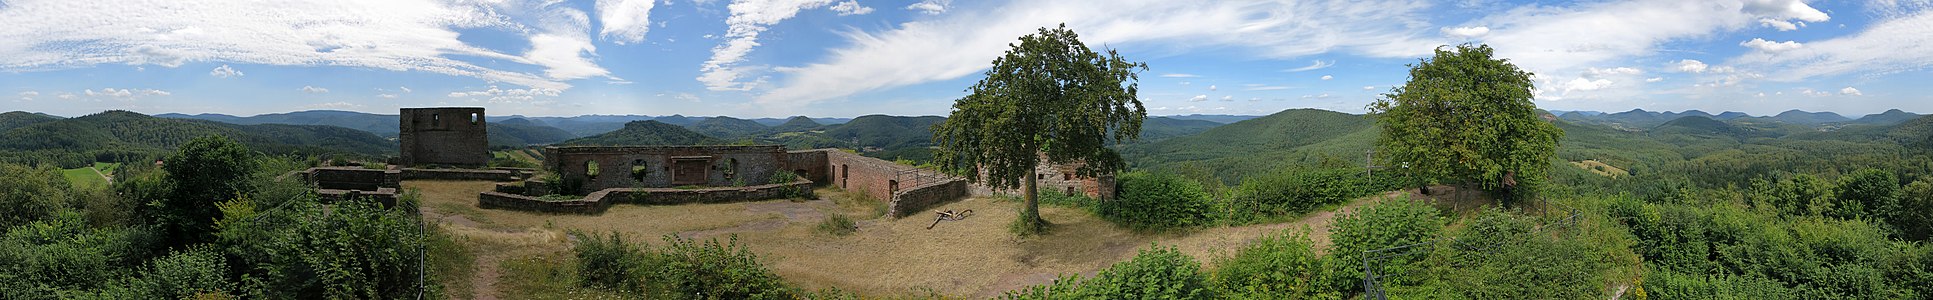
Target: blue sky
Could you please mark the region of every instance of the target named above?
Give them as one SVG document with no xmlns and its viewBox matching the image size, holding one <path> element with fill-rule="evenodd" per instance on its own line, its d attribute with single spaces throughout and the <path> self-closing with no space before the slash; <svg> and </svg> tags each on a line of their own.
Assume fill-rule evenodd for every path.
<svg viewBox="0 0 1933 300">
<path fill-rule="evenodd" d="M 1069 0 L 1047 1 L 842 0 L 562 1 L 343 0 L 339 1 L 128 1 L 0 0 L 0 97 L 0 111 L 25 110 L 72 116 L 116 108 L 152 114 L 171 112 L 247 115 L 315 109 L 332 109 L 394 114 L 399 107 L 482 106 L 494 115 L 564 116 L 606 114 L 852 117 L 865 114 L 942 115 L 1007 44 L 1037 28 L 1065 23 L 1091 46 L 1111 48 L 1151 66 L 1141 77 L 1141 98 L 1152 114 L 1263 114 L 1304 107 L 1355 112 L 1406 77 L 1407 67 L 1439 45 L 1473 42 L 1492 45 L 1502 56 L 1537 75 L 1537 104 L 1545 109 L 1619 111 L 1631 109 L 1737 111 L 1764 115 L 1791 109 L 1837 112 L 1855 117 L 1892 108 L 1933 114 L 1933 0 L 1810 1 L 1790 0 L 1649 0 L 1557 2 L 1476 0 L 1202 1 Z"/>
</svg>

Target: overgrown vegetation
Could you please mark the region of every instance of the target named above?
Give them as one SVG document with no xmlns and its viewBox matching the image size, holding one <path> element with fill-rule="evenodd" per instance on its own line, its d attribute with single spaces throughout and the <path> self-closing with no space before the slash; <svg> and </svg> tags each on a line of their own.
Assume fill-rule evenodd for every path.
<svg viewBox="0 0 1933 300">
<path fill-rule="evenodd" d="M 605 290 L 644 295 L 650 299 L 844 299 L 852 296 L 836 290 L 809 292 L 785 282 L 762 264 L 757 256 L 738 243 L 736 235 L 721 243 L 715 239 L 702 242 L 666 235 L 663 245 L 655 248 L 626 241 L 618 234 L 603 235 L 578 233 L 581 241 L 573 250 L 576 255 L 576 279 L 581 285 Z"/>
<path fill-rule="evenodd" d="M 857 227 L 854 221 L 849 217 L 842 213 L 830 213 L 815 228 L 818 232 L 836 236 L 842 236 L 849 235 L 855 232 Z"/>
<path fill-rule="evenodd" d="M 1120 191 L 1115 200 L 1101 202 L 1096 211 L 1100 217 L 1121 225 L 1139 230 L 1165 230 L 1203 226 L 1215 223 L 1216 210 L 1207 193 L 1196 183 L 1172 174 L 1162 173 L 1131 172 L 1116 177 Z"/>
<path fill-rule="evenodd" d="M 1092 278 L 1083 279 L 1078 275 L 1065 275 L 1048 285 L 1031 286 L 1003 294 L 1002 299 L 1216 299 L 1217 295 L 1210 286 L 1198 263 L 1192 258 L 1173 249 L 1156 246 L 1151 249 L 1143 250 L 1131 260 L 1114 265 L 1101 271 Z"/>
</svg>

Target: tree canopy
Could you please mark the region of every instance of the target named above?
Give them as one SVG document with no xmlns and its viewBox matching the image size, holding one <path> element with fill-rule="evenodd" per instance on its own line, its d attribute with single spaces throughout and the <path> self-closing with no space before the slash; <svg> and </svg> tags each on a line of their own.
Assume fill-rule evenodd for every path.
<svg viewBox="0 0 1933 300">
<path fill-rule="evenodd" d="M 1022 187 L 1027 204 L 1021 220 L 1038 221 L 1036 197 L 1032 188 L 1034 169 L 1044 159 L 1049 163 L 1083 163 L 1077 172 L 1084 176 L 1093 176 L 1125 168 L 1125 164 L 1118 153 L 1106 146 L 1108 142 L 1132 140 L 1138 136 L 1146 111 L 1136 96 L 1138 72 L 1146 70 L 1146 64 L 1127 60 L 1114 51 L 1097 53 L 1078 40 L 1077 34 L 1063 24 L 1056 28 L 1040 28 L 1038 33 L 1023 36 L 984 73 L 986 77 L 966 90 L 971 94 L 955 101 L 949 118 L 934 127 L 934 140 L 938 145 L 935 162 L 946 170 L 998 188 Z"/>
<path fill-rule="evenodd" d="M 1461 181 L 1490 192 L 1512 192 L 1528 190 L 1543 182 L 1563 131 L 1553 124 L 1540 118 L 1538 110 L 1532 102 L 1532 74 L 1521 70 L 1506 60 L 1494 58 L 1494 50 L 1486 45 L 1473 46 L 1466 44 L 1451 49 L 1437 48 L 1433 57 L 1412 65 L 1408 82 L 1393 89 L 1369 106 L 1384 131 L 1377 142 L 1380 158 L 1392 166 L 1405 165 L 1416 174 L 1427 178 Z"/>
</svg>

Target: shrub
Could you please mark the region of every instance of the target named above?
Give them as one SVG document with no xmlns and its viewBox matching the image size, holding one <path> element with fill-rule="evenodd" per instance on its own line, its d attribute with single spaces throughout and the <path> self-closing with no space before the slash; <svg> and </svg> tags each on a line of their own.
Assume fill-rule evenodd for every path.
<svg viewBox="0 0 1933 300">
<path fill-rule="evenodd" d="M 414 213 L 415 194 L 405 194 L 394 210 L 366 201 L 338 201 L 334 205 L 324 206 L 311 197 L 290 200 L 279 209 L 258 212 L 253 201 L 245 198 L 223 203 L 219 208 L 224 217 L 217 222 L 219 242 L 233 262 L 240 262 L 238 269 L 252 279 L 242 282 L 245 293 L 268 298 L 301 298 L 310 297 L 375 299 L 382 298 L 412 298 L 419 293 L 419 253 L 424 236 Z"/>
<path fill-rule="evenodd" d="M 176 153 L 168 158 L 162 168 L 167 172 L 165 177 L 173 188 L 167 197 L 160 200 L 158 205 L 153 205 L 153 216 L 172 245 L 179 246 L 213 240 L 214 221 L 222 217 L 215 204 L 252 193 L 253 187 L 247 179 L 257 167 L 252 151 L 244 145 L 220 135 L 201 136 L 180 146 Z"/>
<path fill-rule="evenodd" d="M 1897 201 L 1900 186 L 1893 173 L 1874 169 L 1863 169 L 1840 178 L 1835 190 L 1834 216 L 1842 218 L 1860 218 L 1881 219 L 1889 216 L 1899 209 Z"/>
<path fill-rule="evenodd" d="M 1102 218 L 1139 230 L 1163 230 L 1207 225 L 1212 223 L 1215 210 L 1199 184 L 1173 174 L 1159 173 L 1134 172 L 1119 176 L 1119 191 L 1117 199 L 1100 203 L 1098 211 Z"/>
<path fill-rule="evenodd" d="M 613 232 L 607 235 L 588 234 L 573 232 L 580 242 L 572 249 L 577 258 L 577 267 L 580 284 L 588 287 L 629 291 L 641 291 L 642 274 L 647 259 L 645 253 L 638 245 L 625 241 L 620 233 Z"/>
<path fill-rule="evenodd" d="M 856 231 L 856 225 L 854 221 L 843 213 L 833 213 L 828 215 L 824 220 L 817 225 L 816 230 L 822 233 L 838 236 L 850 235 Z"/>
<path fill-rule="evenodd" d="M 1099 272 L 1094 278 L 1082 281 L 1078 275 L 1065 276 L 1048 285 L 1033 286 L 1004 293 L 1002 299 L 1212 299 L 1216 297 L 1201 272 L 1199 264 L 1191 258 L 1172 247 L 1165 248 L 1157 246 L 1152 249 L 1144 249 L 1131 260 L 1116 264 Z"/>
<path fill-rule="evenodd" d="M 1933 237 L 1933 177 L 1922 178 L 1902 188 L 1899 204 L 1900 208 L 1888 221 L 1893 227 L 1901 232 L 1901 236 L 1907 240 L 1918 240 L 1925 241 Z"/>
<path fill-rule="evenodd" d="M 1422 201 L 1403 198 L 1377 201 L 1336 218 L 1330 229 L 1332 245 L 1329 249 L 1334 263 L 1330 264 L 1328 286 L 1329 290 L 1347 293 L 1361 287 L 1363 255 L 1367 251 L 1414 244 L 1432 240 L 1437 237 L 1445 222 L 1437 209 Z M 1402 273 L 1409 269 L 1409 264 L 1417 260 L 1414 256 L 1396 256 L 1381 262 L 1380 274 Z"/>
<path fill-rule="evenodd" d="M 144 232 L 124 229 L 111 230 L 89 229 L 80 213 L 64 212 L 47 219 L 8 229 L 0 242 L 0 299 L 52 299 L 58 297 L 58 292 L 98 289 L 108 278 L 113 278 L 123 266 L 136 266 L 140 258 L 127 255 L 139 248 Z"/>
<path fill-rule="evenodd" d="M 658 286 L 657 290 L 668 298 L 685 297 L 697 295 L 714 299 L 793 299 L 796 291 L 784 283 L 782 279 L 761 264 L 756 255 L 737 242 L 737 235 L 732 235 L 728 243 L 721 243 L 715 239 L 700 243 L 687 239 L 667 235 L 664 239 L 667 245 L 660 250 L 659 265 L 653 266 L 656 272 L 650 275 L 649 281 Z"/>
<path fill-rule="evenodd" d="M 1353 171 L 1341 169 L 1316 171 L 1286 171 L 1246 178 L 1234 192 L 1228 204 L 1232 221 L 1241 222 L 1253 222 L 1263 218 L 1304 214 L 1323 206 L 1337 204 L 1370 194 L 1368 182 Z"/>
<path fill-rule="evenodd" d="M 1340 298 L 1338 294 L 1317 295 L 1325 292 L 1320 288 L 1328 261 L 1313 252 L 1311 241 L 1306 233 L 1284 231 L 1278 234 L 1263 237 L 1242 248 L 1233 256 L 1217 262 L 1218 268 L 1214 274 L 1212 282 L 1218 290 L 1232 298 L 1246 299 L 1269 298 Z"/>
<path fill-rule="evenodd" d="M 0 174 L 7 174 L 0 177 L 0 229 L 9 228 L 51 217 L 68 206 L 67 192 L 71 186 L 59 171 L 48 167 L 30 167 L 8 164 L 0 164 Z"/>
</svg>

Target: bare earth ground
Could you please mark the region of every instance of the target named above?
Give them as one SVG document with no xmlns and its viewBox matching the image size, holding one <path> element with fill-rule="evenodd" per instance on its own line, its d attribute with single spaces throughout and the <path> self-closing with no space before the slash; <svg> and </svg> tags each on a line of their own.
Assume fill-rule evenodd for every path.
<svg viewBox="0 0 1933 300">
<path fill-rule="evenodd" d="M 421 191 L 427 215 L 440 216 L 442 227 L 476 241 L 479 269 L 473 283 L 476 299 L 517 298 L 513 295 L 497 295 L 497 265 L 506 258 L 568 251 L 567 230 L 616 231 L 659 246 L 663 235 L 724 240 L 734 235 L 782 277 L 810 288 L 837 287 L 871 297 L 904 296 L 992 297 L 1021 287 L 1052 282 L 1060 274 L 1092 275 L 1102 268 L 1130 258 L 1151 245 L 1172 246 L 1208 264 L 1253 240 L 1288 229 L 1307 230 L 1320 251 L 1329 245 L 1328 226 L 1337 213 L 1348 211 L 1382 197 L 1393 197 L 1414 192 L 1397 192 L 1354 200 L 1333 211 L 1317 212 L 1292 222 L 1234 227 L 1219 227 L 1181 233 L 1141 234 L 1122 229 L 1077 209 L 1043 206 L 1043 217 L 1055 225 L 1046 236 L 1022 239 L 1014 237 L 1005 228 L 1017 215 L 1018 204 L 987 198 L 972 198 L 946 204 L 934 210 L 974 210 L 976 214 L 964 220 L 943 222 L 929 230 L 931 214 L 899 219 L 868 218 L 869 206 L 855 205 L 843 193 L 822 191 L 820 197 L 835 199 L 804 201 L 778 200 L 742 203 L 659 206 L 617 205 L 600 215 L 561 215 L 475 208 L 476 193 L 491 188 L 489 182 L 409 181 L 403 186 Z M 832 212 L 857 218 L 857 232 L 848 236 L 829 236 L 812 229 Z"/>
</svg>

